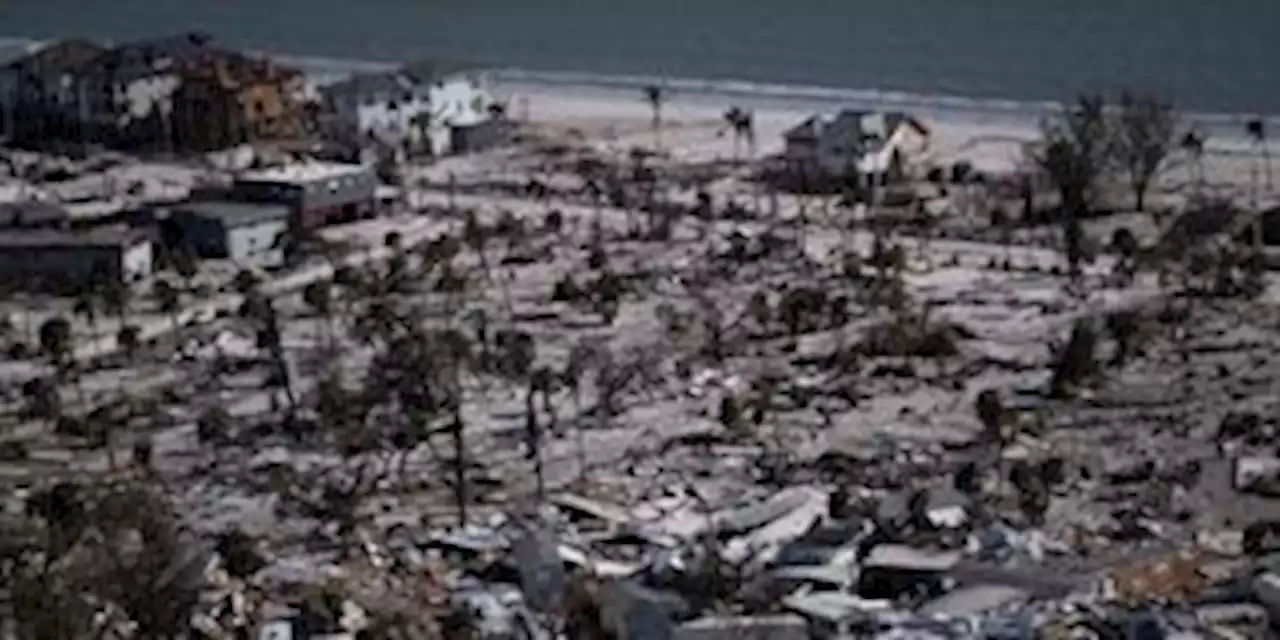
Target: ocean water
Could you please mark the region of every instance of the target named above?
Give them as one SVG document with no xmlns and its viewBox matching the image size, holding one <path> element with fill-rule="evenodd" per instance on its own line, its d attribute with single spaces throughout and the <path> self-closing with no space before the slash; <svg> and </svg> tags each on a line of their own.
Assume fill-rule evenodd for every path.
<svg viewBox="0 0 1280 640">
<path fill-rule="evenodd" d="M 1280 0 L 364 0 L 0 0 L 0 36 L 46 38 L 76 35 L 121 40 L 200 28 L 230 45 L 335 60 L 390 61 L 434 57 L 496 66 L 514 80 L 626 84 L 662 78 L 691 90 L 704 86 L 785 94 L 876 96 L 902 100 L 980 101 L 991 105 L 1062 100 L 1084 90 L 1111 91 L 1127 88 L 1161 93 L 1186 109 L 1207 113 L 1280 113 Z"/>
</svg>

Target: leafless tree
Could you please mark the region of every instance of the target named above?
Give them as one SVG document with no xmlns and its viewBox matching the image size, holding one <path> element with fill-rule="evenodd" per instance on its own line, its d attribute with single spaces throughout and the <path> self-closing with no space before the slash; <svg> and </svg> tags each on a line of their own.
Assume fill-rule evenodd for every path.
<svg viewBox="0 0 1280 640">
<path fill-rule="evenodd" d="M 173 508 L 156 488 L 140 485 L 93 488 L 63 483 L 36 492 L 27 503 L 31 535 L 16 539 L 6 535 L 5 577 L 14 596 L 20 639 L 74 639 L 98 636 L 104 631 L 94 620 L 95 611 L 114 607 L 136 626 L 137 637 L 152 639 L 183 637 L 187 632 L 190 616 L 198 600 L 206 555 L 201 545 L 183 532 Z"/>
<path fill-rule="evenodd" d="M 1061 199 L 1061 221 L 1064 225 L 1067 257 L 1072 272 L 1076 273 L 1083 253 L 1080 248 L 1084 234 L 1074 232 L 1073 225 L 1078 225 L 1080 218 L 1087 214 L 1092 206 L 1099 181 L 1106 168 L 1110 151 L 1108 127 L 1104 100 L 1099 96 L 1085 95 L 1053 117 L 1042 122 L 1042 139 L 1032 152 L 1031 158 L 1057 188 Z"/>
<path fill-rule="evenodd" d="M 1173 105 L 1154 96 L 1139 96 L 1125 91 L 1119 98 L 1112 128 L 1114 132 L 1114 147 L 1116 158 L 1126 174 L 1135 199 L 1135 208 L 1139 211 L 1145 211 L 1146 196 L 1152 183 L 1159 175 L 1167 158 L 1177 143 L 1178 113 Z"/>
</svg>

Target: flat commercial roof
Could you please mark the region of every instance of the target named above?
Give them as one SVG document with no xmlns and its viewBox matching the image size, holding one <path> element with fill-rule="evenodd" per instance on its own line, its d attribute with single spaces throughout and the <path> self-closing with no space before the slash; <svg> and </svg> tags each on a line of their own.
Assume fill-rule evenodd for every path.
<svg viewBox="0 0 1280 640">
<path fill-rule="evenodd" d="M 287 219 L 290 213 L 289 208 L 283 205 L 219 200 L 220 201 L 193 201 L 174 206 L 174 211 L 207 219 L 220 221 L 227 226 L 240 226 L 278 220 Z"/>
<path fill-rule="evenodd" d="M 122 247 L 135 244 L 146 238 L 145 234 L 137 230 L 122 225 L 120 226 L 100 227 L 76 231 L 68 231 L 49 229 L 31 229 L 7 230 L 0 234 L 0 249 L 44 248 Z"/>
<path fill-rule="evenodd" d="M 243 172 L 237 178 L 242 181 L 303 185 L 330 179 L 366 173 L 369 168 L 363 165 L 325 162 L 304 162 L 270 168 Z"/>
</svg>

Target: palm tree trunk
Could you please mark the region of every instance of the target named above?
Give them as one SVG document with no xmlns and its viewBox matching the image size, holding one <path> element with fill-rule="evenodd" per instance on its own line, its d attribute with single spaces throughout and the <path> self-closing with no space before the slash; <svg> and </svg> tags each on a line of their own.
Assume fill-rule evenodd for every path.
<svg viewBox="0 0 1280 640">
<path fill-rule="evenodd" d="M 652 118 L 652 126 L 654 138 L 654 146 L 655 150 L 662 148 L 662 120 L 661 107 L 655 105 Z"/>
<path fill-rule="evenodd" d="M 529 443 L 532 449 L 531 453 L 534 460 L 536 484 L 536 495 L 538 503 L 542 504 L 545 498 L 544 462 L 541 444 L 542 435 L 535 408 L 535 391 L 531 385 L 526 396 L 526 419 L 528 431 Z"/>
<path fill-rule="evenodd" d="M 325 312 L 326 328 L 326 341 L 331 352 L 336 351 L 336 340 L 335 317 L 332 308 L 327 308 Z"/>
<path fill-rule="evenodd" d="M 454 492 L 460 527 L 465 527 L 468 522 L 468 497 L 466 483 L 466 464 L 464 430 L 461 412 L 461 398 L 455 404 L 451 433 L 455 450 L 454 469 Z"/>
<path fill-rule="evenodd" d="M 1261 141 L 1262 150 L 1261 148 L 1264 166 L 1265 176 L 1265 187 L 1269 193 L 1273 188 L 1272 164 L 1271 159 L 1269 145 L 1265 139 Z"/>
</svg>

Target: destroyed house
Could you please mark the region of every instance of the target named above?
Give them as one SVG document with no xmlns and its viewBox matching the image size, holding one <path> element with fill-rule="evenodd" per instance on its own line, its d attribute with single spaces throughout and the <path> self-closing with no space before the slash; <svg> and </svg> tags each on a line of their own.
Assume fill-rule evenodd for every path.
<svg viewBox="0 0 1280 640">
<path fill-rule="evenodd" d="M 956 567 L 960 559 L 959 552 L 923 550 L 900 544 L 880 544 L 873 548 L 863 563 L 857 592 L 866 598 L 895 600 L 905 596 L 912 597 L 941 595 L 944 575 Z"/>
</svg>

